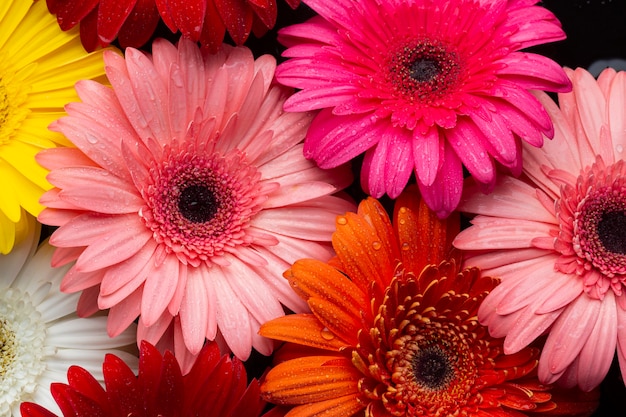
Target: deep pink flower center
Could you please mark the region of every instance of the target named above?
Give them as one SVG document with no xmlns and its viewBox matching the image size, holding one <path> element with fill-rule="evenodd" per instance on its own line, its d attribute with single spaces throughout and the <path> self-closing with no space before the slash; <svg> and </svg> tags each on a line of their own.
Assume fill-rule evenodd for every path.
<svg viewBox="0 0 626 417">
<path fill-rule="evenodd" d="M 424 102 L 429 102 L 441 97 L 458 86 L 461 69 L 459 55 L 441 42 L 428 39 L 423 39 L 414 42 L 413 46 L 405 45 L 392 54 L 388 66 L 391 84 L 409 101 L 417 100 Z"/>
<path fill-rule="evenodd" d="M 167 252 L 173 252 L 184 262 L 194 264 L 222 255 L 238 245 L 248 245 L 252 239 L 245 235 L 251 217 L 259 211 L 263 195 L 259 172 L 248 164 L 244 156 L 236 150 L 225 155 L 199 152 L 194 149 L 184 150 L 165 149 L 164 163 L 153 170 L 153 182 L 145 191 L 147 204 L 142 211 L 142 216 L 146 224 L 153 232 L 153 236 L 158 243 L 164 244 Z"/>
<path fill-rule="evenodd" d="M 587 288 L 595 287 L 600 290 L 589 292 L 601 297 L 610 287 L 619 294 L 626 280 L 626 164 L 622 161 L 607 167 L 599 157 L 595 164 L 581 173 L 576 184 L 562 187 L 561 197 L 557 202 L 557 212 L 560 223 L 560 232 L 557 238 L 556 248 L 563 254 L 556 266 L 561 272 L 579 274 L 583 279 Z"/>
</svg>

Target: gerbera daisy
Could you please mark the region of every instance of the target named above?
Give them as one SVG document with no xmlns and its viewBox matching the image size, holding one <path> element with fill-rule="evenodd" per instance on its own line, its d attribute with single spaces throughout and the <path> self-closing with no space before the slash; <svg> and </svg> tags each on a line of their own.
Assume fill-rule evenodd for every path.
<svg viewBox="0 0 626 417">
<path fill-rule="evenodd" d="M 159 21 L 159 15 L 155 0 L 119 0 L 111 1 L 89 0 L 46 0 L 49 12 L 55 15 L 61 29 L 65 31 L 80 27 L 80 37 L 85 50 L 93 51 L 100 46 L 106 46 L 117 39 L 122 48 L 143 46 L 153 34 Z"/>
<path fill-rule="evenodd" d="M 38 218 L 44 223 L 58 227 L 49 240 L 56 247 L 54 266 L 77 260 L 60 287 L 65 292 L 84 291 L 77 311 L 84 316 L 99 309 L 109 309 L 109 334 L 116 335 L 140 315 L 138 337 L 156 344 L 172 323 L 176 354 L 186 371 L 206 339 L 223 338 L 238 358 L 246 360 L 253 346 L 265 355 L 271 353 L 272 343 L 256 334 L 261 323 L 284 314 L 282 303 L 294 312 L 306 306 L 291 291 L 280 275 L 292 262 L 301 257 L 327 258 L 331 256 L 330 240 L 336 215 L 354 207 L 352 203 L 331 194 L 352 183 L 350 167 L 323 171 L 302 156 L 302 141 L 312 116 L 308 113 L 284 113 L 281 106 L 291 90 L 272 83 L 276 60 L 266 54 L 255 61 L 249 48 L 224 46 L 216 55 L 201 52 L 193 42 L 182 38 L 177 47 L 162 39 L 152 43 L 152 56 L 128 47 L 125 59 L 112 51 L 105 54 L 106 68 L 113 90 L 93 81 L 79 82 L 76 88 L 83 102 L 67 105 L 68 116 L 57 121 L 50 128 L 65 135 L 79 148 L 59 148 L 39 154 L 38 160 L 51 171 L 47 179 L 56 186 L 41 199 L 47 207 Z"/>
<path fill-rule="evenodd" d="M 219 48 L 227 32 L 236 45 L 242 45 L 248 38 L 251 32 L 260 37 L 275 25 L 278 13 L 277 2 L 272 0 L 187 0 L 183 2 L 176 0 L 156 0 L 157 7 L 164 22 L 172 32 L 180 31 L 182 36 L 199 42 L 203 46 L 214 52 Z M 293 10 L 299 6 L 300 0 L 284 0 Z"/>
<path fill-rule="evenodd" d="M 183 376 L 180 367 L 172 353 L 168 351 L 163 355 L 152 345 L 143 340 L 140 349 L 138 376 L 120 357 L 110 354 L 106 355 L 102 368 L 105 385 L 104 389 L 89 371 L 79 366 L 72 366 L 67 373 L 68 384 L 53 383 L 50 389 L 65 417 L 150 417 L 157 416 L 180 417 L 203 416 L 226 417 L 258 417 L 266 404 L 259 396 L 259 385 L 255 378 L 248 385 L 246 371 L 241 361 L 226 355 L 221 356 L 217 343 L 208 343 L 201 351 L 190 372 Z M 22 417 L 57 417 L 42 406 L 31 402 L 21 404 Z"/>
<path fill-rule="evenodd" d="M 584 390 L 592 389 L 603 380 L 617 351 L 622 373 L 626 377 L 626 191 L 626 167 L 624 149 L 626 145 L 626 116 L 624 108 L 626 97 L 626 73 L 607 69 L 595 80 L 585 69 L 566 70 L 574 85 L 572 93 L 558 95 L 559 108 L 546 94 L 536 94 L 554 120 L 556 135 L 540 149 L 524 145 L 524 171 L 529 181 L 503 176 L 490 196 L 481 195 L 473 185 L 468 186 L 460 210 L 478 214 L 472 221 L 473 225 L 459 235 L 454 242 L 457 247 L 472 251 L 468 263 L 482 267 L 487 273 L 502 278 L 502 284 L 488 296 L 479 311 L 479 317 L 495 337 L 505 337 L 504 352 L 515 353 L 544 333 L 549 333 L 539 364 L 539 378 L 548 383 L 559 380 L 568 386 L 577 384 Z"/>
<path fill-rule="evenodd" d="M 106 317 L 80 318 L 75 315 L 75 308 L 78 296 L 65 294 L 58 290 L 62 276 L 69 269 L 69 265 L 58 269 L 51 268 L 50 263 L 54 248 L 44 241 L 38 248 L 41 226 L 33 217 L 26 214 L 24 224 L 28 229 L 23 240 L 17 242 L 13 252 L 0 257 L 0 416 L 20 416 L 19 406 L 22 401 L 35 401 L 48 407 L 57 408 L 48 390 L 49 383 L 64 377 L 67 368 L 73 364 L 79 364 L 95 374 L 97 380 L 103 380 L 97 365 L 106 352 L 115 351 L 131 364 L 136 365 L 136 357 L 116 348 L 132 346 L 135 338 L 134 326 L 113 340 L 106 334 Z"/>
<path fill-rule="evenodd" d="M 596 404 L 597 392 L 579 400 L 563 397 L 563 404 L 553 401 L 550 387 L 538 383 L 536 376 L 538 349 L 528 348 L 507 357 L 502 350 L 502 339 L 489 338 L 486 328 L 479 324 L 476 317 L 478 305 L 498 281 L 481 275 L 477 268 L 459 269 L 459 255 L 448 255 L 451 239 L 458 227 L 458 218 L 451 219 L 450 223 L 441 222 L 420 202 L 416 191 L 402 193 L 397 202 L 393 228 L 383 208 L 376 200 L 369 198 L 360 204 L 357 212 L 338 217 L 333 242 L 338 257 L 328 264 L 317 260 L 299 260 L 284 274 L 293 288 L 308 304 L 313 314 L 295 314 L 272 320 L 261 327 L 261 335 L 291 343 L 280 349 L 276 359 L 281 362 L 268 373 L 261 386 L 262 395 L 273 403 L 295 406 L 287 416 L 450 416 L 521 416 L 527 413 L 570 412 L 578 407 L 581 414 L 590 414 Z"/>
<path fill-rule="evenodd" d="M 276 74 L 278 82 L 301 89 L 284 104 L 287 111 L 306 111 L 320 109 L 307 134 L 304 152 L 323 168 L 335 167 L 365 152 L 361 175 L 361 186 L 372 195 L 397 197 L 415 172 L 420 190 L 429 207 L 445 218 L 457 206 L 463 186 L 463 164 L 486 193 L 493 187 L 496 176 L 496 162 L 517 175 L 521 169 L 520 144 L 522 140 L 538 147 L 543 143 L 542 133 L 552 137 L 553 127 L 547 113 L 528 90 L 569 91 L 571 86 L 561 67 L 548 58 L 519 50 L 565 37 L 559 22 L 552 13 L 531 1 L 511 0 L 453 0 L 444 2 L 436 0 L 392 0 L 338 1 L 309 0 L 305 3 L 319 14 L 307 22 L 281 29 L 278 39 L 289 48 L 283 53 L 289 59 L 278 67 Z"/>
<path fill-rule="evenodd" d="M 43 207 L 37 202 L 45 190 L 51 188 L 45 177 L 47 172 L 36 163 L 34 156 L 41 149 L 70 144 L 62 136 L 47 129 L 48 124 L 62 115 L 64 103 L 78 98 L 73 86 L 77 79 L 103 77 L 102 53 L 87 54 L 81 46 L 77 31 L 61 32 L 53 17 L 49 15 L 43 1 L 19 0 L 3 0 L 0 6 L 0 179 L 0 254 L 6 254 L 12 249 L 18 230 L 24 229 L 25 212 L 37 216 Z"/>
<path fill-rule="evenodd" d="M 46 0 L 50 13 L 55 14 L 62 30 L 68 30 L 80 23 L 81 38 L 85 48 L 91 52 L 99 46 L 105 46 L 117 39 L 122 47 L 140 47 L 147 43 L 154 32 L 161 17 L 168 28 L 173 32 L 180 31 L 183 36 L 199 43 L 216 53 L 224 39 L 226 31 L 237 45 L 242 45 L 253 31 L 259 37 L 275 25 L 277 18 L 277 5 L 275 1 L 241 0 L 121 0 L 111 1 L 89 0 Z M 284 0 L 294 9 L 299 5 L 300 0 Z"/>
</svg>

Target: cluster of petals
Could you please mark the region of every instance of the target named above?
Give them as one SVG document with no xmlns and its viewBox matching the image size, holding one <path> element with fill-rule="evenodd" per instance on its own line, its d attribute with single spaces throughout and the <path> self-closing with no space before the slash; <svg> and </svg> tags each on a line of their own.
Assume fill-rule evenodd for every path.
<svg viewBox="0 0 626 417">
<path fill-rule="evenodd" d="M 36 216 L 42 209 L 39 199 L 45 190 L 52 188 L 45 178 L 48 172 L 35 162 L 35 155 L 43 149 L 70 144 L 62 135 L 48 130 L 48 125 L 63 114 L 63 106 L 70 100 L 78 100 L 73 84 L 79 79 L 97 79 L 103 77 L 102 51 L 87 54 L 81 45 L 78 30 L 64 32 L 59 29 L 53 16 L 48 14 L 44 1 L 20 0 L 3 0 L 0 11 L 0 254 L 10 253 L 21 229 L 26 230 L 26 213 Z"/>
<path fill-rule="evenodd" d="M 249 48 L 224 45 L 217 54 L 210 54 L 189 40 L 181 39 L 177 46 L 161 38 L 153 43 L 151 55 L 127 47 L 124 58 L 111 50 L 104 55 L 107 76 L 113 88 L 91 81 L 81 81 L 75 86 L 82 101 L 66 105 L 68 116 L 57 120 L 50 128 L 65 135 L 76 147 L 51 149 L 37 155 L 38 162 L 51 171 L 47 178 L 55 186 L 41 198 L 46 208 L 38 217 L 42 223 L 57 227 L 49 241 L 57 247 L 53 261 L 54 267 L 76 261 L 63 280 L 61 290 L 68 292 L 82 291 L 77 313 L 88 316 L 99 309 L 108 309 L 108 333 L 115 336 L 139 317 L 137 338 L 174 351 L 186 373 L 206 340 L 220 340 L 244 361 L 253 347 L 265 355 L 272 352 L 272 342 L 256 334 L 261 323 L 284 314 L 283 306 L 298 312 L 307 306 L 292 293 L 280 274 L 295 260 L 304 257 L 328 259 L 332 252 L 329 244 L 336 215 L 354 207 L 354 203 L 332 194 L 352 183 L 349 166 L 323 171 L 302 156 L 302 141 L 312 116 L 305 113 L 285 113 L 281 106 L 292 90 L 274 83 L 275 58 L 265 55 L 255 60 Z"/>
<path fill-rule="evenodd" d="M 626 247 L 624 238 L 626 231 L 626 117 L 624 104 L 626 95 L 626 73 L 606 68 L 596 80 L 585 69 L 566 70 L 573 83 L 573 92 L 558 95 L 558 105 L 545 93 L 535 93 L 554 121 L 555 135 L 539 149 L 524 145 L 524 180 L 503 176 L 490 195 L 482 195 L 475 185 L 468 186 L 459 209 L 475 216 L 470 227 L 460 233 L 453 244 L 468 252 L 467 262 L 501 278 L 502 282 L 486 299 L 479 311 L 480 321 L 488 326 L 492 335 L 505 338 L 504 348 L 507 353 L 514 353 L 547 334 L 539 365 L 539 376 L 542 382 L 551 383 L 557 381 L 567 386 L 577 385 L 584 390 L 593 389 L 603 381 L 617 352 L 622 374 L 626 376 Z"/>
<path fill-rule="evenodd" d="M 283 55 L 288 59 L 277 68 L 278 82 L 301 89 L 284 104 L 288 111 L 320 110 L 307 134 L 304 153 L 324 168 L 336 167 L 365 153 L 361 173 L 361 186 L 371 195 L 397 197 L 415 173 L 420 190 L 429 207 L 441 217 L 447 216 L 457 207 L 462 191 L 464 166 L 486 193 L 494 187 L 498 167 L 515 174 L 521 173 L 521 142 L 541 147 L 543 135 L 552 136 L 553 126 L 548 114 L 530 90 L 569 91 L 571 86 L 561 67 L 546 57 L 522 50 L 532 46 L 563 39 L 565 35 L 556 16 L 533 1 L 515 0 L 454 0 L 442 2 L 437 0 L 340 0 L 334 1 L 310 0 L 306 2 L 318 15 L 305 22 L 280 29 L 279 39 L 287 48 Z"/>
<path fill-rule="evenodd" d="M 110 338 L 106 332 L 106 318 L 102 316 L 87 318 L 78 317 L 75 310 L 78 296 L 74 294 L 64 294 L 58 289 L 63 275 L 71 267 L 51 268 L 50 262 L 54 249 L 45 239 L 40 245 L 41 226 L 34 217 L 26 215 L 24 237 L 17 242 L 13 251 L 0 257 L 0 415 L 8 417 L 20 417 L 19 406 L 24 401 L 35 401 L 54 410 L 58 409 L 48 389 L 50 383 L 64 377 L 65 370 L 72 365 L 77 364 L 92 372 L 94 380 L 102 382 L 103 376 L 97 364 L 106 352 L 116 353 L 132 367 L 137 367 L 137 358 L 131 353 L 135 337 L 135 325 L 131 327 L 115 338 Z"/>
<path fill-rule="evenodd" d="M 452 216 L 442 222 L 419 198 L 414 187 L 399 196 L 395 206 L 393 226 L 382 204 L 371 197 L 361 202 L 357 212 L 338 217 L 333 243 L 337 256 L 327 263 L 316 260 L 298 260 L 285 274 L 295 292 L 308 303 L 312 313 L 294 314 L 272 320 L 261 327 L 261 335 L 286 342 L 275 354 L 275 365 L 262 380 L 261 393 L 269 401 L 288 408 L 287 416 L 418 416 L 447 416 L 451 415 L 515 417 L 531 415 L 591 415 L 597 405 L 598 391 L 577 396 L 577 392 L 560 390 L 538 382 L 536 372 L 539 349 L 526 348 L 513 355 L 505 355 L 502 348 L 503 340 L 490 337 L 476 317 L 479 304 L 499 280 L 481 275 L 477 268 L 460 269 L 460 254 L 450 251 L 452 239 L 458 230 L 458 216 Z"/>
<path fill-rule="evenodd" d="M 62 417 L 152 417 L 156 416 L 179 417 L 204 416 L 227 417 L 259 417 L 265 405 L 259 394 L 259 384 L 255 378 L 248 384 L 246 371 L 241 361 L 221 354 L 218 345 L 210 342 L 202 349 L 189 373 L 183 375 L 176 359 L 169 350 L 162 355 L 153 345 L 143 341 L 140 348 L 138 374 L 119 357 L 113 354 L 107 354 L 102 365 L 104 388 L 90 372 L 79 366 L 71 366 L 67 372 L 68 384 L 57 382 L 51 384 L 50 390 L 62 412 Z M 23 402 L 20 407 L 22 417 L 58 417 L 53 413 L 35 402 Z"/>
<path fill-rule="evenodd" d="M 225 37 L 226 31 L 237 45 L 242 45 L 248 38 L 251 33 L 261 37 L 276 24 L 278 10 L 276 1 L 262 0 L 119 0 L 112 1 L 102 0 L 46 0 L 49 11 L 56 16 L 59 26 L 64 30 L 69 30 L 79 25 L 82 43 L 87 51 L 91 51 L 116 41 L 124 48 L 129 47 L 139 48 L 146 44 L 153 36 L 161 19 L 172 33 L 180 32 L 182 36 L 200 43 L 214 53 L 218 50 Z M 290 7 L 295 9 L 301 0 L 286 0 Z"/>
</svg>

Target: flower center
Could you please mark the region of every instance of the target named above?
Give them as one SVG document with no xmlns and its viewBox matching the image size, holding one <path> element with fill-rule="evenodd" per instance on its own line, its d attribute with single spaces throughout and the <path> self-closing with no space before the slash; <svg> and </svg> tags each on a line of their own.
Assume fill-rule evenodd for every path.
<svg viewBox="0 0 626 417">
<path fill-rule="evenodd" d="M 439 346 L 434 346 L 418 351 L 414 357 L 412 363 L 414 376 L 417 383 L 431 389 L 436 390 L 444 388 L 450 383 L 454 376 L 454 369 L 453 364 L 447 354 Z"/>
<path fill-rule="evenodd" d="M 153 231 L 153 235 L 158 244 L 163 244 L 167 253 L 174 253 L 182 262 L 197 266 L 202 262 L 217 261 L 214 257 L 233 251 L 240 245 L 250 245 L 254 238 L 247 235 L 246 230 L 251 219 L 261 208 L 261 203 L 266 200 L 266 195 L 274 189 L 261 181 L 259 172 L 248 164 L 244 156 L 238 151 L 234 150 L 225 155 L 196 150 L 193 144 L 187 144 L 188 149 L 166 148 L 164 152 L 163 165 L 155 169 L 154 182 L 143 192 L 146 203 L 140 214 L 147 226 Z"/>
<path fill-rule="evenodd" d="M 45 363 L 43 359 L 48 353 L 45 348 L 46 326 L 41 320 L 41 316 L 32 303 L 29 295 L 13 288 L 3 290 L 0 297 L 0 415 L 11 415 L 10 409 L 15 404 L 30 399 L 29 394 L 35 390 L 39 376 L 45 369 Z"/>
<path fill-rule="evenodd" d="M 178 202 L 178 207 L 183 217 L 194 223 L 203 223 L 209 221 L 217 212 L 219 208 L 214 193 L 206 185 L 191 185 L 183 189 L 180 194 Z"/>
<path fill-rule="evenodd" d="M 30 87 L 24 79 L 32 72 L 34 66 L 27 67 L 16 73 L 6 66 L 5 56 L 0 52 L 0 145 L 7 143 L 29 113 L 29 109 L 23 105 L 27 99 L 27 92 Z"/>
<path fill-rule="evenodd" d="M 586 290 L 593 298 L 600 297 L 611 288 L 619 295 L 626 281 L 626 163 L 622 160 L 607 167 L 599 156 L 595 163 L 581 173 L 575 185 L 564 185 L 561 190 L 561 196 L 556 205 L 557 212 L 560 223 L 560 230 L 555 247 L 561 254 L 556 266 L 561 272 L 576 274 L 583 278 Z"/>
<path fill-rule="evenodd" d="M 598 223 L 597 229 L 599 238 L 603 246 L 610 252 L 623 255 L 626 254 L 626 213 L 614 211 L 602 214 L 600 221 Z"/>
<path fill-rule="evenodd" d="M 416 99 L 423 102 L 431 102 L 444 95 L 458 84 L 461 70 L 460 61 L 458 54 L 442 43 L 428 39 L 415 41 L 414 46 L 403 46 L 392 56 L 388 65 L 391 83 L 394 87 L 405 99 L 412 100 Z"/>
</svg>

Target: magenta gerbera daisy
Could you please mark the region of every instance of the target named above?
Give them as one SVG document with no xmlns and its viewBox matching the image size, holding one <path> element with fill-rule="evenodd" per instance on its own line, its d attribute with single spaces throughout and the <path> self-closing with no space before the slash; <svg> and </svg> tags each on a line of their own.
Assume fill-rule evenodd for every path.
<svg viewBox="0 0 626 417">
<path fill-rule="evenodd" d="M 511 0 L 486 1 L 474 0 L 417 0 L 413 1 L 395 0 L 336 1 L 308 0 L 307 4 L 319 14 L 307 22 L 285 28 L 279 34 L 279 40 L 288 47 L 283 56 L 291 58 L 277 68 L 277 78 L 280 83 L 302 89 L 284 103 L 288 112 L 322 109 L 313 122 L 305 140 L 305 155 L 313 159 L 323 168 L 335 167 L 365 152 L 361 175 L 362 187 L 376 198 L 386 193 L 394 199 L 401 193 L 414 171 L 422 194 L 430 208 L 445 218 L 457 205 L 461 194 L 464 165 L 486 193 L 493 187 L 498 163 L 518 175 L 521 170 L 521 141 L 537 146 L 543 143 L 542 133 L 549 137 L 553 135 L 553 126 L 546 112 L 528 90 L 569 91 L 571 86 L 561 67 L 547 57 L 519 50 L 565 37 L 556 16 L 533 1 Z"/>
<path fill-rule="evenodd" d="M 99 309 L 110 309 L 108 331 L 114 336 L 140 316 L 138 337 L 164 348 L 168 339 L 186 371 L 206 339 L 223 340 L 241 360 L 247 358 L 252 348 L 269 355 L 273 344 L 256 334 L 260 324 L 283 313 L 283 306 L 300 311 L 304 304 L 294 296 L 280 275 L 294 260 L 304 257 L 325 258 L 331 256 L 330 241 L 336 215 L 354 207 L 352 203 L 331 194 L 352 183 L 349 166 L 323 171 L 302 156 L 302 141 L 312 116 L 305 113 L 284 113 L 281 106 L 291 91 L 272 82 L 276 62 L 270 55 L 254 59 L 249 48 L 224 46 L 216 55 L 204 53 L 191 41 L 181 40 L 177 47 L 162 39 L 152 44 L 152 56 L 128 47 L 125 59 L 116 53 L 105 53 L 106 70 L 112 89 L 95 82 L 80 81 L 76 87 L 82 102 L 67 105 L 68 116 L 57 120 L 50 128 L 64 134 L 79 149 L 57 149 L 37 155 L 39 162 L 51 171 L 48 178 L 55 187 L 41 198 L 46 208 L 38 218 L 45 224 L 60 226 L 49 239 L 56 248 L 54 266 L 76 259 L 76 264 L 64 277 L 61 288 L 67 292 L 83 291 L 78 307 L 79 314 L 86 315 Z"/>
<path fill-rule="evenodd" d="M 504 348 L 507 353 L 517 352 L 542 334 L 548 334 L 539 365 L 539 375 L 543 382 L 559 382 L 589 390 L 601 383 L 608 371 L 616 351 L 624 376 L 626 372 L 626 166 L 624 150 L 626 146 L 626 115 L 623 107 L 626 97 L 626 73 L 607 69 L 595 80 L 585 69 L 567 70 L 574 84 L 573 92 L 557 96 L 560 108 L 544 93 L 537 93 L 537 97 L 545 105 L 555 124 L 555 137 L 540 149 L 524 145 L 524 172 L 529 180 L 524 181 L 510 177 L 502 177 L 490 195 L 482 195 L 473 184 L 467 187 L 459 209 L 478 214 L 472 221 L 473 225 L 461 233 L 454 242 L 457 247 L 475 251 L 468 262 L 481 268 L 489 275 L 502 277 L 502 283 L 486 298 L 479 311 L 479 318 L 496 337 L 506 337 Z"/>
</svg>

